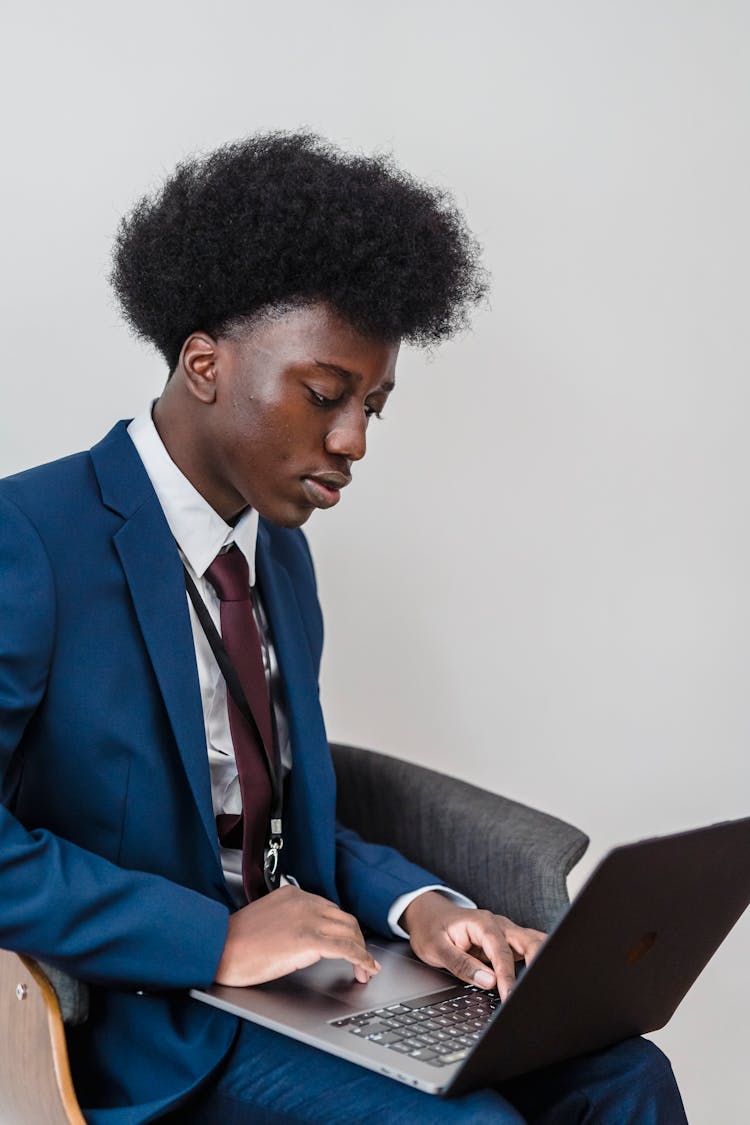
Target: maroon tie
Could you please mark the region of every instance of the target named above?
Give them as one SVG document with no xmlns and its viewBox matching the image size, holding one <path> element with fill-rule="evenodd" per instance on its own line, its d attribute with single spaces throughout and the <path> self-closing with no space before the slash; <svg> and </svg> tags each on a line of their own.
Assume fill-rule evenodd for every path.
<svg viewBox="0 0 750 1125">
<path fill-rule="evenodd" d="M 242 552 L 233 544 L 226 552 L 219 555 L 208 568 L 205 575 L 220 599 L 220 619 L 222 640 L 235 669 L 249 705 L 269 753 L 273 753 L 272 721 L 259 635 L 253 613 L 248 564 Z M 243 887 L 250 902 L 266 892 L 263 865 L 264 850 L 268 837 L 272 793 L 263 747 L 252 724 L 245 718 L 229 692 L 227 692 L 228 715 L 240 785 L 243 812 L 241 817 L 221 813 L 216 819 L 222 846 L 242 848 Z"/>
</svg>

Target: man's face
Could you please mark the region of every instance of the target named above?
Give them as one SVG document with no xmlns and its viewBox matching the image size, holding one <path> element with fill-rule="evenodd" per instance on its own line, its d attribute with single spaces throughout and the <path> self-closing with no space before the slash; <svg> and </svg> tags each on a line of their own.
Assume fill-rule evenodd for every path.
<svg viewBox="0 0 750 1125">
<path fill-rule="evenodd" d="M 260 322 L 256 327 L 231 333 L 215 342 L 215 401 L 201 414 L 206 423 L 202 475 L 203 493 L 224 518 L 230 518 L 249 504 L 274 524 L 290 527 L 303 525 L 315 508 L 329 508 L 339 501 L 341 488 L 350 481 L 352 463 L 365 456 L 368 421 L 383 409 L 394 382 L 398 343 L 378 343 L 359 334 L 322 304 L 314 304 Z"/>
</svg>

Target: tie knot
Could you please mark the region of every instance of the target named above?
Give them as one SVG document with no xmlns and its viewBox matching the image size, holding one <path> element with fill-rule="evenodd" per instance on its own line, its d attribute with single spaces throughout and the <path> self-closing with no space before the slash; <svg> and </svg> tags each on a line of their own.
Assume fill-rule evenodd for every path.
<svg viewBox="0 0 750 1125">
<path fill-rule="evenodd" d="M 205 572 L 205 576 L 213 587 L 220 601 L 245 601 L 250 599 L 249 578 L 249 567 L 244 555 L 235 543 L 228 550 L 218 555 Z"/>
</svg>

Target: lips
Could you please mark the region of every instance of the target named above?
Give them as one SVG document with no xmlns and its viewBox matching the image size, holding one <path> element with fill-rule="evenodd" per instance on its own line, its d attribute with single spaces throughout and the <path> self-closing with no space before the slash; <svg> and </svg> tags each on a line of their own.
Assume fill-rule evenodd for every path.
<svg viewBox="0 0 750 1125">
<path fill-rule="evenodd" d="M 341 489 L 345 487 L 350 483 L 351 477 L 345 474 L 334 472 L 310 475 L 302 477 L 302 486 L 309 500 L 315 507 L 323 509 L 332 507 L 339 501 Z"/>
</svg>

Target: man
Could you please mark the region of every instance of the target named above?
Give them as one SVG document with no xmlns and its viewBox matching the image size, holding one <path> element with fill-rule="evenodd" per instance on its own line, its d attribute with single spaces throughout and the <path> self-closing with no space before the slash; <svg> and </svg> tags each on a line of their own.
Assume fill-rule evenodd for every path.
<svg viewBox="0 0 750 1125">
<path fill-rule="evenodd" d="M 311 560 L 300 528 L 314 511 L 335 505 L 365 451 L 368 422 L 381 414 L 393 389 L 399 342 L 433 343 L 453 333 L 485 290 L 475 245 L 452 203 L 380 160 L 348 157 L 312 136 L 275 134 L 251 139 L 184 165 L 121 225 L 112 279 L 130 325 L 162 351 L 170 374 L 160 399 L 130 424 L 120 423 L 91 451 L 10 478 L 0 484 L 0 752 L 3 802 L 0 808 L 0 943 L 53 963 L 91 984 L 91 1016 L 67 1035 L 75 1083 L 88 1122 L 129 1125 L 164 1117 L 200 1122 L 466 1121 L 677 1122 L 685 1120 L 669 1066 L 658 1051 L 642 1041 L 454 1102 L 438 1101 L 186 998 L 191 986 L 259 984 L 324 957 L 344 957 L 363 985 L 380 969 L 365 948 L 360 923 L 381 934 L 407 936 L 420 958 L 506 996 L 516 958 L 532 958 L 544 936 L 478 909 L 391 850 L 367 844 L 334 822 L 334 781 L 316 689 L 323 633 Z"/>
</svg>

